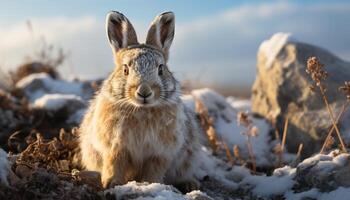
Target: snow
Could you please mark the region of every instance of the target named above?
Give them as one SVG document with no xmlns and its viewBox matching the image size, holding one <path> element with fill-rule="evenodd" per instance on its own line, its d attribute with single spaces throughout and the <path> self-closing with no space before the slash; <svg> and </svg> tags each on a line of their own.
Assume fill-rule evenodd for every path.
<svg viewBox="0 0 350 200">
<path fill-rule="evenodd" d="M 242 112 L 249 111 L 250 113 L 251 109 L 251 101 L 247 99 L 237 99 L 234 97 L 228 97 L 227 100 L 228 103 L 234 108 L 239 111 L 244 111 Z"/>
<path fill-rule="evenodd" d="M 343 196 L 350 195 L 350 188 L 345 188 L 341 187 L 329 192 L 323 192 L 317 188 L 310 188 L 302 192 L 297 192 L 293 191 L 293 187 L 299 184 L 295 179 L 297 174 L 297 169 L 308 167 L 316 165 L 315 168 L 319 171 L 313 171 L 309 173 L 318 173 L 314 176 L 322 176 L 326 171 L 330 171 L 340 166 L 346 167 L 348 162 L 349 154 L 339 154 L 339 151 L 333 151 L 327 155 L 317 154 L 305 160 L 299 164 L 297 168 L 294 168 L 290 166 L 286 166 L 275 169 L 271 176 L 267 176 L 263 174 L 255 175 L 251 174 L 250 171 L 243 167 L 235 166 L 232 169 L 225 172 L 221 165 L 221 171 L 217 169 L 221 174 L 224 174 L 225 182 L 231 181 L 235 185 L 234 189 L 238 190 L 249 191 L 257 197 L 268 198 L 274 197 L 278 195 L 283 196 L 289 200 L 299 200 L 307 198 L 324 199 L 344 199 Z M 219 180 L 223 181 L 219 176 Z"/>
<path fill-rule="evenodd" d="M 296 40 L 291 37 L 291 33 L 286 33 L 278 32 L 280 33 L 276 33 L 268 40 L 263 41 L 259 48 L 258 53 L 259 54 L 261 54 L 262 53 L 266 58 L 265 64 L 266 68 L 271 68 L 272 65 L 274 60 L 275 60 L 279 53 L 282 49 L 288 42 L 294 41 Z"/>
<path fill-rule="evenodd" d="M 211 148 L 202 144 L 200 151 L 196 154 L 195 167 L 195 176 L 200 180 L 207 176 L 219 183 L 218 187 L 226 186 L 232 190 L 239 190 L 246 191 L 258 197 L 268 198 L 279 195 L 292 200 L 308 198 L 321 199 L 343 199 L 350 195 L 350 189 L 341 187 L 329 192 L 323 192 L 313 185 L 300 192 L 293 191 L 293 187 L 297 185 L 297 169 L 301 170 L 310 168 L 316 169 L 311 173 L 316 173 L 316 176 L 327 176 L 336 170 L 340 169 L 348 164 L 349 154 L 340 154 L 338 150 L 327 154 L 318 154 L 306 159 L 296 167 L 285 166 L 274 170 L 271 176 L 263 174 L 253 174 L 243 166 L 231 166 L 219 157 L 213 155 Z M 251 101 L 232 97 L 226 98 L 208 88 L 193 90 L 190 94 L 181 97 L 187 107 L 195 112 L 195 100 L 200 99 L 208 110 L 209 115 L 213 120 L 219 141 L 225 141 L 231 150 L 234 145 L 239 145 L 241 156 L 245 159 L 249 158 L 246 142 L 246 136 L 241 133 L 246 129 L 237 123 L 236 117 L 239 111 L 251 111 Z M 84 91 L 84 84 L 53 79 L 45 73 L 29 75 L 17 83 L 17 88 L 23 88 L 30 100 L 33 107 L 55 111 L 67 106 L 74 108 L 67 122 L 76 123 L 80 122 L 86 110 L 84 102 L 87 96 Z M 109 193 L 117 199 L 160 199 L 187 200 L 200 198 L 211 199 L 206 194 L 200 191 L 192 191 L 191 193 L 183 194 L 173 187 L 159 183 L 138 183 L 134 181 L 103 191 Z M 253 122 L 254 126 L 258 127 L 260 134 L 256 137 L 250 137 L 257 166 L 262 167 L 273 167 L 275 163 L 275 154 L 272 153 L 272 148 L 279 142 L 271 140 L 270 135 L 271 127 L 266 121 L 249 115 Z M 290 40 L 290 34 L 278 33 L 262 44 L 259 50 L 266 54 L 267 62 L 273 57 L 277 56 L 282 47 Z M 9 170 L 9 165 L 6 152 L 0 149 L 0 181 L 8 185 L 7 178 Z M 285 153 L 282 158 L 289 161 L 294 159 L 293 155 Z"/>
<path fill-rule="evenodd" d="M 246 144 L 247 139 L 245 135 L 241 134 L 246 128 L 241 126 L 237 123 L 236 117 L 239 111 L 245 110 L 250 103 L 248 100 L 241 100 L 236 103 L 234 99 L 231 97 L 227 99 L 210 89 L 206 88 L 203 89 L 193 90 L 191 94 L 181 97 L 186 106 L 195 111 L 195 99 L 201 100 L 208 110 L 209 114 L 215 121 L 214 125 L 217 133 L 221 141 L 225 141 L 231 150 L 234 145 L 238 145 L 244 158 L 248 158 L 248 150 Z M 265 120 L 252 117 L 253 123 L 259 130 L 259 136 L 251 138 L 253 148 L 253 152 L 256 158 L 257 166 L 266 166 L 271 164 L 269 157 L 271 154 L 270 138 L 269 133 L 271 129 L 270 125 Z"/>
<path fill-rule="evenodd" d="M 196 156 L 196 160 L 194 160 L 194 163 L 196 163 L 195 172 L 195 176 L 198 180 L 202 180 L 207 175 L 211 177 L 221 181 L 224 184 L 228 186 L 233 188 L 237 188 L 237 184 L 236 183 L 232 181 L 232 177 L 230 177 L 230 176 L 234 175 L 226 170 L 228 169 L 227 163 L 226 163 L 220 159 L 212 155 L 212 153 L 209 149 L 204 146 L 202 146 L 200 151 L 198 152 Z M 234 170 L 234 174 L 237 174 L 236 170 L 235 172 Z"/>
<path fill-rule="evenodd" d="M 107 193 L 114 194 L 116 199 L 129 199 L 148 200 L 152 199 L 157 200 L 165 200 L 169 199 L 174 200 L 188 200 L 193 199 L 199 196 L 207 197 L 205 198 L 210 199 L 205 193 L 198 191 L 193 191 L 184 195 L 179 192 L 178 190 L 171 186 L 158 183 L 139 183 L 132 181 L 124 185 L 116 186 L 114 188 L 104 191 L 105 195 Z"/>
<path fill-rule="evenodd" d="M 41 97 L 35 100 L 33 104 L 33 107 L 38 108 L 54 111 L 58 110 L 64 107 L 68 104 L 74 101 L 83 103 L 83 100 L 79 96 L 72 94 L 46 94 Z"/>
<path fill-rule="evenodd" d="M 294 193 L 293 191 L 289 191 L 284 195 L 286 199 L 287 200 L 301 200 L 309 198 L 313 198 L 316 199 L 319 195 L 319 190 L 315 188 L 314 188 L 310 189 L 310 190 L 299 193 Z"/>
<path fill-rule="evenodd" d="M 201 199 L 204 200 L 203 196 L 204 197 L 206 198 L 204 199 L 209 199 L 207 200 L 213 199 L 201 191 L 199 190 L 195 190 L 193 191 L 192 191 L 186 194 L 186 196 L 190 199 L 196 200 L 199 199 L 197 200 Z M 198 198 L 201 197 L 203 198 Z"/>
<path fill-rule="evenodd" d="M 285 196 L 287 200 L 300 200 L 312 198 L 312 199 L 323 200 L 348 200 L 350 195 L 350 188 L 349 188 L 340 187 L 330 192 L 320 192 L 318 189 L 314 188 L 313 188 L 307 191 L 299 193 L 295 193 L 291 191 L 287 192 Z"/>
<path fill-rule="evenodd" d="M 348 160 L 349 160 L 350 155 L 345 153 L 339 154 L 339 152 L 337 151 L 332 151 L 327 155 L 321 154 L 317 154 L 312 157 L 306 159 L 301 163 L 298 166 L 299 168 L 304 169 L 308 168 L 316 164 L 319 171 L 323 173 L 327 173 L 330 172 L 337 167 L 341 167 L 346 165 Z"/>
<path fill-rule="evenodd" d="M 275 195 L 281 195 L 292 188 L 294 184 L 294 180 L 293 179 L 295 175 L 296 169 L 293 169 L 288 166 L 285 166 L 285 167 L 277 169 L 274 171 L 272 176 L 253 175 L 251 176 L 246 177 L 240 184 L 252 188 L 252 191 L 255 195 L 260 196 L 267 197 Z"/>
<path fill-rule="evenodd" d="M 7 153 L 2 149 L 0 147 L 0 182 L 6 185 L 8 185 L 8 181 L 7 178 L 10 167 L 9 162 L 7 157 Z"/>
<path fill-rule="evenodd" d="M 319 196 L 318 199 L 321 200 L 348 200 L 350 196 L 350 188 L 339 187 L 339 188 L 333 191 L 328 193 L 324 193 Z"/>
<path fill-rule="evenodd" d="M 84 83 L 80 82 L 71 82 L 63 80 L 58 80 L 54 79 L 45 73 L 36 73 L 25 77 L 19 81 L 16 85 L 16 87 L 24 90 L 26 95 L 29 99 L 32 102 L 46 94 L 73 94 L 79 96 L 84 99 L 91 97 L 84 92 Z"/>
</svg>

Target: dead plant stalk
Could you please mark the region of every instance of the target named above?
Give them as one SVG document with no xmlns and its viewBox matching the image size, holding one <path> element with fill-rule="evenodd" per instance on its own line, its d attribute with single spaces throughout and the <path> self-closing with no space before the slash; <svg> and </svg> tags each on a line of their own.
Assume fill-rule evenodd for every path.
<svg viewBox="0 0 350 200">
<path fill-rule="evenodd" d="M 251 119 L 249 119 L 248 114 L 248 113 L 243 112 L 239 112 L 237 115 L 237 120 L 238 124 L 242 124 L 246 129 L 242 134 L 246 136 L 246 143 L 252 166 L 253 171 L 256 172 L 256 161 L 251 140 L 251 137 L 257 137 L 259 131 L 257 127 L 253 125 L 253 123 Z"/>
<path fill-rule="evenodd" d="M 328 133 L 326 138 L 320 151 L 320 154 L 321 152 L 322 154 L 327 146 L 328 142 L 332 136 L 333 133 L 335 128 L 334 127 L 336 126 L 332 126 L 332 127 Z M 338 114 L 336 122 L 338 124 L 339 121 L 343 114 L 347 108 L 349 104 L 349 102 L 346 102 L 342 107 L 341 112 Z"/>
<path fill-rule="evenodd" d="M 318 59 L 315 57 L 310 57 L 307 62 L 307 67 L 306 71 L 311 77 L 315 84 L 319 89 L 324 102 L 326 106 L 334 128 L 336 132 L 343 151 L 347 152 L 345 145 L 343 141 L 339 130 L 337 126 L 337 123 L 335 119 L 331 108 L 329 104 L 329 102 L 325 93 L 325 87 L 322 82 L 322 81 L 326 80 L 327 76 L 328 76 L 327 72 L 323 69 L 324 65 L 320 63 Z M 314 86 L 310 87 L 314 90 Z"/>
</svg>

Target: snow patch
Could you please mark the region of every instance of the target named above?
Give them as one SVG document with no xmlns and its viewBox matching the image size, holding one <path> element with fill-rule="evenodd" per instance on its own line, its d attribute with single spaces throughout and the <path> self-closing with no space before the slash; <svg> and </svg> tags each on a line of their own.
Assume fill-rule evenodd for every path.
<svg viewBox="0 0 350 200">
<path fill-rule="evenodd" d="M 116 199 L 129 199 L 148 200 L 152 199 L 161 200 L 165 200 L 169 199 L 174 200 L 189 200 L 197 198 L 199 196 L 209 199 L 212 199 L 204 193 L 199 191 L 193 191 L 184 195 L 179 192 L 178 190 L 171 186 L 158 183 L 137 183 L 135 180 L 124 185 L 116 186 L 114 188 L 104 191 L 105 195 L 108 193 L 114 195 Z"/>
<path fill-rule="evenodd" d="M 330 172 L 337 167 L 345 166 L 347 163 L 349 159 L 350 155 L 344 153 L 340 154 L 337 150 L 331 152 L 327 155 L 321 154 L 317 154 L 312 157 L 306 159 L 301 163 L 298 166 L 298 168 L 303 169 L 305 169 L 316 164 L 317 166 L 318 171 L 324 173 Z"/>
<path fill-rule="evenodd" d="M 10 167 L 8 159 L 8 155 L 7 154 L 4 150 L 0 148 L 0 182 L 8 186 L 8 182 L 7 178 Z"/>
<path fill-rule="evenodd" d="M 249 111 L 250 113 L 251 109 L 251 101 L 247 99 L 237 99 L 234 97 L 228 97 L 227 100 L 228 103 L 234 108 L 239 111 L 244 111 L 242 112 Z"/>
<path fill-rule="evenodd" d="M 80 82 L 70 82 L 62 80 L 58 80 L 54 79 L 46 73 L 37 73 L 26 76 L 22 79 L 18 82 L 17 81 L 16 87 L 24 90 L 27 97 L 29 98 L 30 102 L 34 102 L 37 99 L 47 94 L 73 94 L 79 96 L 84 99 L 90 98 L 91 94 L 88 92 L 84 92 L 84 83 Z"/>
<path fill-rule="evenodd" d="M 310 190 L 299 193 L 294 193 L 293 191 L 289 191 L 284 195 L 286 199 L 287 200 L 301 200 L 309 198 L 316 199 L 319 195 L 319 190 L 317 188 L 314 188 L 310 189 Z"/>
<path fill-rule="evenodd" d="M 83 100 L 79 96 L 72 94 L 46 94 L 41 97 L 35 100 L 33 104 L 33 107 L 38 108 L 54 111 L 56 111 L 64 107 L 68 104 L 74 101 L 83 103 Z"/>
<path fill-rule="evenodd" d="M 203 89 L 193 90 L 191 94 L 181 97 L 186 106 L 195 112 L 195 99 L 201 100 L 208 110 L 209 114 L 214 120 L 214 125 L 220 141 L 225 141 L 230 148 L 236 145 L 240 148 L 243 158 L 248 158 L 249 156 L 248 150 L 246 144 L 247 138 L 242 133 L 245 129 L 245 127 L 240 126 L 237 122 L 236 118 L 239 110 L 247 110 L 247 106 L 251 103 L 247 100 L 241 100 L 237 102 L 231 96 L 228 100 L 211 89 L 205 88 Z M 257 165 L 262 166 L 272 165 L 269 158 L 271 154 L 270 138 L 269 134 L 271 127 L 265 120 L 252 117 L 253 124 L 259 128 L 259 136 L 251 138 L 253 152 L 256 158 Z"/>
<path fill-rule="evenodd" d="M 233 173 L 226 170 L 228 169 L 227 163 L 226 163 L 222 160 L 212 155 L 212 151 L 207 148 L 204 146 L 202 146 L 200 151 L 196 154 L 196 160 L 192 161 L 196 164 L 194 175 L 198 180 L 202 180 L 204 176 L 210 176 L 210 177 L 220 181 L 225 185 L 232 188 L 237 188 L 238 185 L 234 182 L 232 181 L 232 177 Z M 234 175 L 238 174 L 234 171 Z"/>
<path fill-rule="evenodd" d="M 278 32 L 280 33 L 276 33 L 268 40 L 263 41 L 259 48 L 258 53 L 259 54 L 263 53 L 266 59 L 265 64 L 266 68 L 271 68 L 273 62 L 278 55 L 281 50 L 286 44 L 296 40 L 291 37 L 291 33 L 286 33 Z"/>
<path fill-rule="evenodd" d="M 307 191 L 299 193 L 294 193 L 291 191 L 287 192 L 285 196 L 286 199 L 289 200 L 299 200 L 308 199 L 327 200 L 348 200 L 350 195 L 350 188 L 339 187 L 339 188 L 327 193 L 328 192 L 321 193 L 317 188 L 313 188 Z"/>
<path fill-rule="evenodd" d="M 349 188 L 340 187 L 335 190 L 331 192 L 327 193 L 324 193 L 317 198 L 317 199 L 322 200 L 348 200 L 350 196 L 350 188 Z"/>
<path fill-rule="evenodd" d="M 275 195 L 281 195 L 292 188 L 294 184 L 295 183 L 293 179 L 295 175 L 296 171 L 296 169 L 291 168 L 288 166 L 285 167 L 277 169 L 274 171 L 272 176 L 268 176 L 254 175 L 246 177 L 240 184 L 245 185 L 245 187 L 253 188 L 252 189 L 252 191 L 255 195 L 260 196 L 267 197 Z"/>
</svg>

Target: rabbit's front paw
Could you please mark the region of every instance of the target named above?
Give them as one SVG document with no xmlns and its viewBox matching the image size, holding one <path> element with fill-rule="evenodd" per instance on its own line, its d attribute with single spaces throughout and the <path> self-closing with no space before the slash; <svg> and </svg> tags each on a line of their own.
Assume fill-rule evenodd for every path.
<svg viewBox="0 0 350 200">
<path fill-rule="evenodd" d="M 102 177 L 101 181 L 102 183 L 103 188 L 105 188 L 105 189 L 113 187 L 117 185 L 121 185 L 124 184 L 120 181 L 119 181 L 114 177 Z"/>
</svg>

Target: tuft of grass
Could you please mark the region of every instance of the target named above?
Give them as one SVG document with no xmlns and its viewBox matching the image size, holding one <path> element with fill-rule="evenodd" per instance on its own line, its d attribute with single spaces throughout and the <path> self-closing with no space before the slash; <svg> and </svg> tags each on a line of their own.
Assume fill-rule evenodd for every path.
<svg viewBox="0 0 350 200">
<path fill-rule="evenodd" d="M 68 59 L 68 53 L 64 49 L 53 44 L 49 43 L 44 35 L 36 35 L 35 29 L 32 24 L 30 20 L 27 23 L 27 29 L 31 37 L 33 44 L 36 44 L 31 48 L 33 49 L 31 55 L 27 55 L 24 63 L 18 67 L 15 71 L 10 71 L 9 73 L 10 79 L 13 85 L 23 78 L 31 74 L 45 72 L 53 78 L 58 78 L 59 74 L 56 70 Z"/>
<path fill-rule="evenodd" d="M 230 149 L 229 149 L 227 144 L 225 143 L 227 142 L 223 142 L 223 145 L 225 150 L 226 156 L 228 160 L 229 163 L 233 165 L 234 163 L 234 159 L 230 151 Z"/>
<path fill-rule="evenodd" d="M 214 120 L 209 116 L 207 108 L 201 100 L 197 98 L 195 98 L 195 109 L 197 114 L 198 114 L 200 121 L 200 123 L 202 127 L 206 133 L 206 135 L 209 141 L 214 153 L 216 153 L 218 148 L 218 141 L 216 131 L 214 127 Z"/>
<path fill-rule="evenodd" d="M 282 141 L 281 141 L 275 146 L 274 151 L 276 155 L 277 153 L 277 158 L 278 158 L 277 162 L 277 166 L 280 167 L 283 162 L 283 153 L 285 148 L 286 140 L 288 129 L 289 119 L 287 118 L 284 125 L 283 133 L 282 137 Z M 277 141 L 278 140 L 280 140 L 279 133 L 277 129 L 275 132 Z"/>
<path fill-rule="evenodd" d="M 237 117 L 237 121 L 239 125 L 243 125 L 246 129 L 241 133 L 246 136 L 246 143 L 250 159 L 252 165 L 252 169 L 255 173 L 256 171 L 256 161 L 255 156 L 253 150 L 253 146 L 251 140 L 252 137 L 257 137 L 259 133 L 259 129 L 255 126 L 254 125 L 252 121 L 249 117 L 247 112 L 238 112 Z"/>
<path fill-rule="evenodd" d="M 234 145 L 233 147 L 233 151 L 235 160 L 236 160 L 241 164 L 239 165 L 244 165 L 244 163 L 245 163 L 240 154 L 240 150 L 238 145 Z"/>
<path fill-rule="evenodd" d="M 53 78 L 56 79 L 60 76 L 59 75 L 55 67 L 51 65 L 45 64 L 44 63 L 40 61 L 41 62 L 28 62 L 19 66 L 15 71 L 13 71 L 9 72 L 10 78 L 13 86 L 14 85 L 18 82 L 18 81 L 27 76 L 31 74 L 38 73 L 46 73 Z"/>
</svg>

